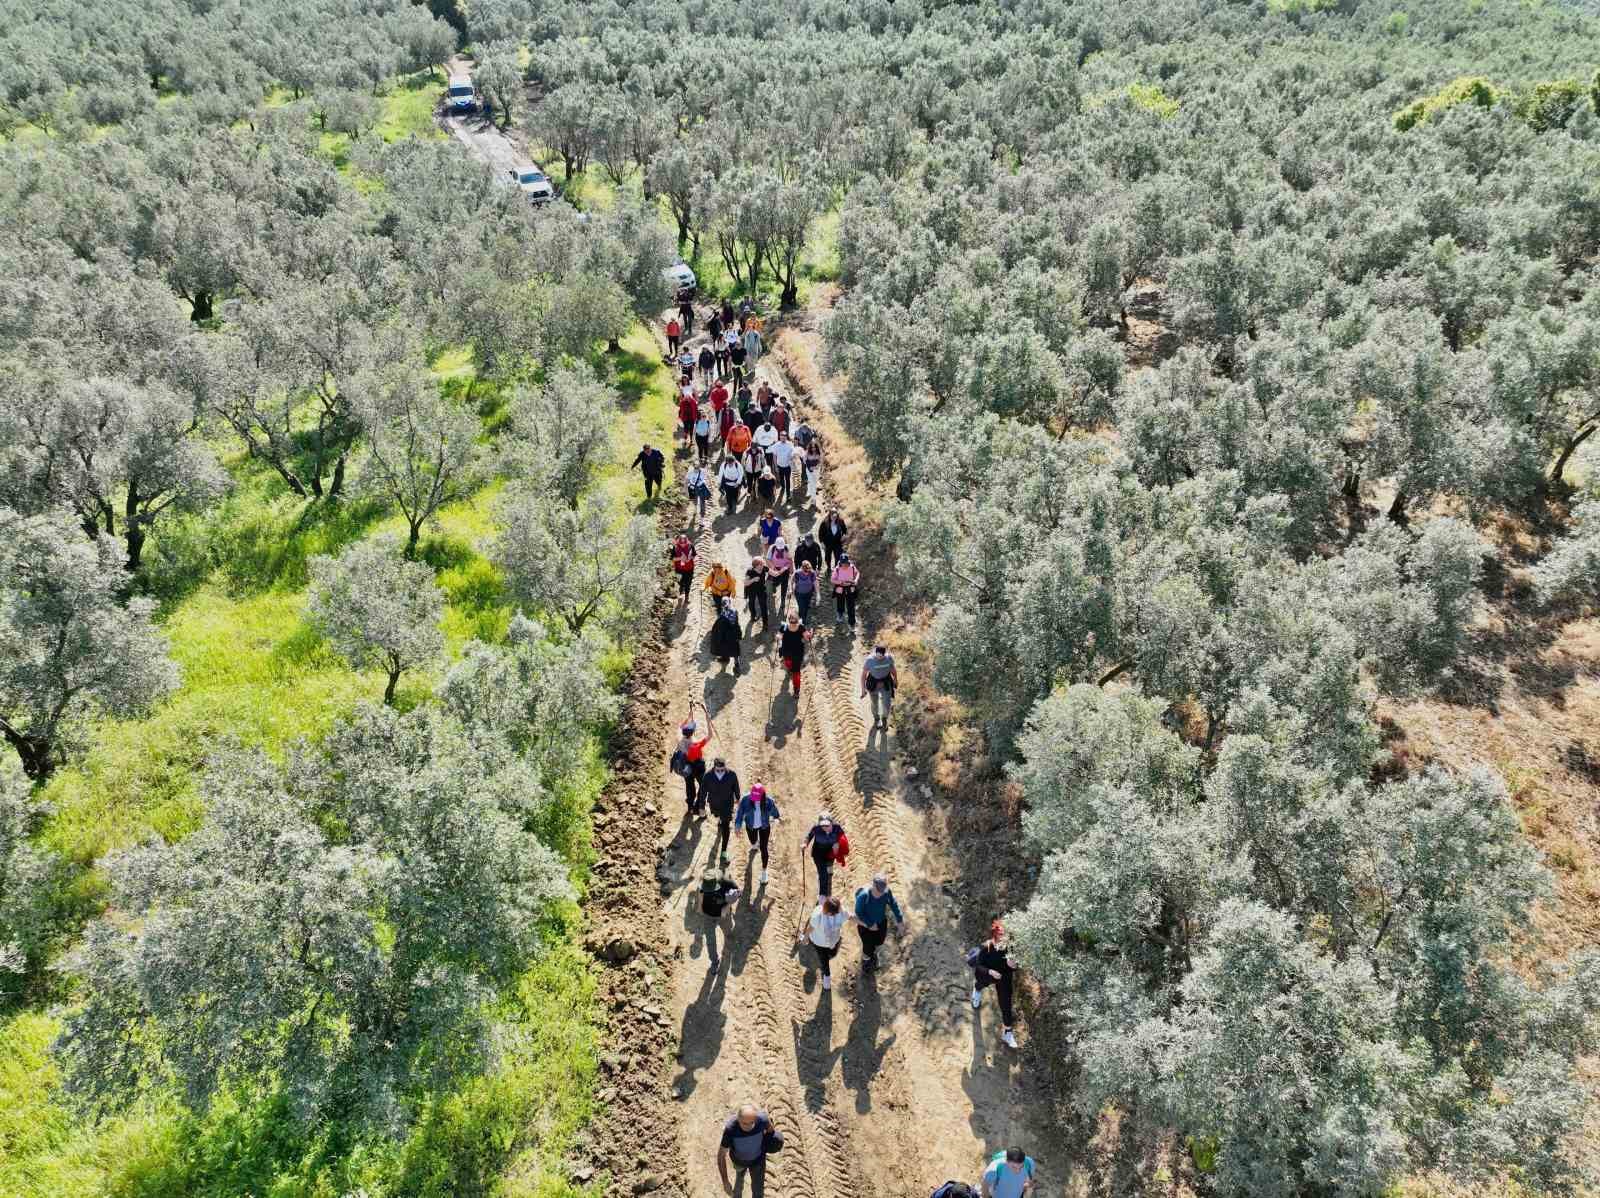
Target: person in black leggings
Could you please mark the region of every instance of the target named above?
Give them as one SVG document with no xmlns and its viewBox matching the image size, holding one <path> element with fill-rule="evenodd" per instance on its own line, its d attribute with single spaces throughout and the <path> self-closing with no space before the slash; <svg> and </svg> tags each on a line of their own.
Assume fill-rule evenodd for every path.
<svg viewBox="0 0 1600 1198">
<path fill-rule="evenodd" d="M 843 828 L 834 822 L 828 812 L 822 812 L 803 842 L 803 847 L 809 847 L 818 874 L 818 894 L 824 897 L 831 895 L 831 879 L 837 850 L 844 833 Z"/>
<path fill-rule="evenodd" d="M 727 767 L 724 758 L 716 757 L 709 772 L 701 782 L 701 798 L 717 821 L 717 842 L 715 853 L 722 854 L 728 853 L 732 821 L 740 799 L 740 783 L 737 773 Z"/>
<path fill-rule="evenodd" d="M 983 988 L 993 985 L 996 989 L 1002 1016 L 1002 1039 L 1008 1047 L 1017 1048 L 1014 1032 L 1014 989 L 1015 961 L 1009 954 L 1005 941 L 1006 932 L 997 918 L 991 922 L 989 938 L 972 951 L 971 961 L 974 972 L 974 986 L 970 997 L 975 1010 L 981 1006 Z"/>
<path fill-rule="evenodd" d="M 758 846 L 763 864 L 759 882 L 764 886 L 769 880 L 770 851 L 769 844 L 772 825 L 782 819 L 777 805 L 760 783 L 752 786 L 751 791 L 740 800 L 734 822 L 735 829 L 742 827 L 746 829 L 753 854 Z"/>
</svg>

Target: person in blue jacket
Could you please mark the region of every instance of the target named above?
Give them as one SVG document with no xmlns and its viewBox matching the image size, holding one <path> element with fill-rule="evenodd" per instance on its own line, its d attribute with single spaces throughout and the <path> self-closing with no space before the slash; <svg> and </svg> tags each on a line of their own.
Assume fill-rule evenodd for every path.
<svg viewBox="0 0 1600 1198">
<path fill-rule="evenodd" d="M 869 886 L 859 888 L 856 893 L 854 909 L 863 952 L 863 969 L 874 970 L 877 964 L 876 952 L 884 942 L 888 929 L 888 918 L 892 913 L 897 929 L 903 924 L 904 918 L 885 875 L 881 873 L 874 875 Z"/>
<path fill-rule="evenodd" d="M 766 792 L 764 785 L 757 783 L 740 801 L 735 815 L 734 826 L 736 831 L 742 827 L 746 829 L 753 852 L 758 845 L 762 861 L 760 884 L 765 886 L 769 880 L 769 843 L 772 825 L 782 819 L 777 803 Z"/>
</svg>

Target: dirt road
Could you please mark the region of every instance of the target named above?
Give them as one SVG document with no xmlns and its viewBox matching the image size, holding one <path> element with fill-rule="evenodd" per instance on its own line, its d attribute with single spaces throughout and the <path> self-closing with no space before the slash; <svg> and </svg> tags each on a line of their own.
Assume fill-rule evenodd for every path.
<svg viewBox="0 0 1600 1198">
<path fill-rule="evenodd" d="M 703 701 L 716 725 L 711 751 L 725 755 L 745 786 L 764 781 L 785 815 L 774 834 L 771 884 L 759 886 L 759 859 L 740 838 L 733 847 L 735 880 L 745 889 L 732 914 L 731 950 L 719 972 L 710 972 L 696 899 L 699 878 L 715 852 L 715 822 L 686 819 L 681 781 L 660 764 L 664 911 L 676 961 L 674 1007 L 680 1029 L 680 1052 L 673 1090 L 691 1195 L 720 1193 L 715 1164 L 717 1130 L 731 1108 L 748 1099 L 768 1108 L 790 1141 L 768 1174 L 771 1194 L 811 1198 L 926 1195 L 946 1177 L 975 1181 L 984 1156 L 1016 1140 L 1044 1152 L 1020 1083 L 1028 1052 L 1005 1049 L 992 994 L 980 1013 L 972 1010 L 957 908 L 940 883 L 952 873 L 936 850 L 893 758 L 894 733 L 875 729 L 856 680 L 870 642 L 834 622 L 831 602 L 812 608 L 814 633 L 798 700 L 787 687 L 775 653 L 778 612 L 767 636 L 747 615 L 743 672 L 720 670 L 706 647 L 711 610 L 698 585 L 712 562 L 721 560 L 739 579 L 761 545 L 755 526 L 760 507 L 745 506 L 733 516 L 716 514 L 695 533 L 701 568 L 690 600 L 668 623 L 669 665 L 664 685 L 670 716 L 680 720 L 690 695 Z M 816 900 L 816 876 L 800 842 L 822 809 L 842 823 L 853 842 L 849 864 L 833 888 L 846 901 L 879 870 L 887 873 L 908 920 L 901 934 L 888 940 L 877 975 L 862 973 L 857 933 L 847 930 L 831 993 L 821 990 L 810 949 L 796 949 L 796 931 Z M 793 504 L 777 509 L 791 546 L 826 513 Z M 874 562 L 862 561 L 864 622 L 870 625 Z M 793 388 L 764 361 L 761 372 L 783 393 Z M 1059 1176 L 1042 1188 L 1060 1192 Z"/>
</svg>

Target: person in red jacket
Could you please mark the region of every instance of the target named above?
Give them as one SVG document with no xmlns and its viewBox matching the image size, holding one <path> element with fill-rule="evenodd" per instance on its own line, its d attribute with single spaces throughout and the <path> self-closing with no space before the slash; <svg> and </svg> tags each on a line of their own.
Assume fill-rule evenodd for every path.
<svg viewBox="0 0 1600 1198">
<path fill-rule="evenodd" d="M 670 547 L 672 565 L 678 584 L 680 601 L 687 603 L 688 597 L 696 567 L 696 550 L 694 544 L 687 535 L 681 534 L 675 538 Z"/>
<path fill-rule="evenodd" d="M 699 405 L 692 393 L 680 395 L 677 412 L 685 444 L 692 444 L 693 428 L 699 414 Z"/>
<path fill-rule="evenodd" d="M 679 352 L 681 343 L 682 327 L 676 316 L 670 317 L 665 327 L 665 331 L 671 356 L 675 358 Z"/>
<path fill-rule="evenodd" d="M 727 405 L 729 398 L 729 392 L 727 386 L 719 380 L 712 388 L 708 397 L 715 414 L 719 415 Z"/>
</svg>

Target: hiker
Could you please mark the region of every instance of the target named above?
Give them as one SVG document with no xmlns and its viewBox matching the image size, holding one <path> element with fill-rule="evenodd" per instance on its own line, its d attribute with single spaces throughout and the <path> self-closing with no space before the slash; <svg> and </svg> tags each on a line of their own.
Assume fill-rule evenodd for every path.
<svg viewBox="0 0 1600 1198">
<path fill-rule="evenodd" d="M 749 367 L 753 370 L 759 360 L 764 348 L 760 332 L 753 327 L 747 327 L 744 331 L 742 341 Z"/>
<path fill-rule="evenodd" d="M 773 1126 L 768 1115 L 751 1104 L 745 1104 L 724 1123 L 717 1159 L 719 1174 L 725 1190 L 730 1196 L 735 1190 L 728 1172 L 728 1162 L 731 1157 L 735 1173 L 748 1174 L 750 1181 L 749 1198 L 764 1198 L 766 1159 L 768 1155 L 782 1150 L 784 1138 Z"/>
<path fill-rule="evenodd" d="M 849 842 L 842 826 L 834 822 L 830 814 L 823 810 L 801 844 L 803 848 L 809 848 L 818 876 L 818 893 L 825 897 L 831 894 L 832 873 L 835 865 L 843 869 L 849 849 Z"/>
<path fill-rule="evenodd" d="M 712 407 L 714 415 L 719 415 L 728 406 L 729 396 L 729 390 L 723 382 L 718 381 L 711 389 L 707 397 Z"/>
<path fill-rule="evenodd" d="M 694 716 L 697 704 L 691 700 L 687 719 L 680 725 L 680 740 L 669 762 L 671 769 L 684 778 L 686 806 L 690 814 L 698 814 L 703 809 L 697 798 L 698 783 L 705 773 L 704 750 L 712 735 L 713 727 L 707 711 L 707 734 L 698 740 L 693 739 L 698 726 Z"/>
<path fill-rule="evenodd" d="M 792 467 L 795 456 L 795 447 L 787 432 L 780 430 L 778 439 L 771 451 L 772 465 L 777 481 L 778 500 L 786 503 L 790 501 L 792 482 Z"/>
<path fill-rule="evenodd" d="M 806 420 L 801 418 L 792 430 L 793 439 L 802 451 L 810 448 L 815 438 L 814 431 Z"/>
<path fill-rule="evenodd" d="M 856 917 L 844 912 L 840 900 L 824 892 L 817 905 L 799 927 L 796 940 L 797 945 L 810 941 L 818 959 L 822 980 L 821 984 L 824 991 L 831 991 L 831 962 L 838 951 L 844 926 Z"/>
<path fill-rule="evenodd" d="M 712 654 L 725 670 L 731 660 L 735 675 L 739 672 L 742 634 L 739 615 L 731 602 L 720 608 L 714 621 L 710 636 Z"/>
<path fill-rule="evenodd" d="M 725 378 L 729 376 L 729 362 L 728 345 L 725 335 L 720 331 L 711 334 L 711 346 L 718 378 Z"/>
<path fill-rule="evenodd" d="M 874 970 L 877 965 L 877 952 L 887 936 L 889 914 L 893 915 L 897 929 L 903 925 L 904 917 L 890 888 L 886 875 L 879 873 L 874 875 L 869 886 L 859 888 L 855 894 L 854 910 L 863 953 L 862 965 L 864 970 Z"/>
<path fill-rule="evenodd" d="M 791 422 L 790 409 L 780 401 L 772 410 L 769 417 L 774 426 L 781 434 L 789 431 Z"/>
<path fill-rule="evenodd" d="M 753 444 L 746 449 L 743 460 L 747 489 L 750 494 L 754 495 L 759 493 L 761 475 L 767 470 L 763 454 L 759 448 Z"/>
<path fill-rule="evenodd" d="M 802 534 L 799 542 L 793 552 L 796 568 L 805 563 L 809 562 L 814 569 L 821 569 L 823 560 L 821 545 L 817 542 L 814 532 L 807 530 Z"/>
<path fill-rule="evenodd" d="M 672 567 L 677 579 L 680 600 L 686 604 L 696 566 L 696 550 L 694 544 L 687 535 L 679 534 L 672 543 L 669 549 Z"/>
<path fill-rule="evenodd" d="M 718 822 L 716 852 L 725 854 L 728 850 L 733 817 L 741 797 L 740 784 L 737 773 L 727 768 L 725 758 L 718 756 L 713 759 L 712 767 L 700 784 L 701 800 Z"/>
<path fill-rule="evenodd" d="M 697 522 L 705 520 L 707 503 L 711 495 L 710 481 L 702 464 L 696 464 L 690 468 L 685 477 L 685 484 L 691 503 L 696 506 Z"/>
<path fill-rule="evenodd" d="M 745 575 L 745 592 L 753 628 L 755 616 L 759 613 L 763 633 L 769 632 L 768 575 L 768 565 L 765 559 L 756 556 L 752 561 Z"/>
<path fill-rule="evenodd" d="M 1034 1179 L 1035 1163 L 1021 1148 L 1014 1146 L 995 1154 L 986 1168 L 982 1178 L 983 1198 L 1023 1198 L 1034 1190 L 1036 1183 Z"/>
<path fill-rule="evenodd" d="M 1013 986 L 1017 963 L 1008 953 L 1005 943 L 1005 930 L 999 919 L 991 921 L 989 938 L 968 953 L 968 962 L 974 972 L 974 986 L 970 996 L 974 1010 L 981 1008 L 982 990 L 993 984 L 996 989 L 1002 1017 L 1002 1039 L 1007 1046 L 1014 1049 L 1018 1047 L 1014 1032 Z"/>
<path fill-rule="evenodd" d="M 848 531 L 848 527 L 835 507 L 830 507 L 818 533 L 819 539 L 826 553 L 826 567 L 831 571 L 844 552 L 844 544 Z"/>
<path fill-rule="evenodd" d="M 775 593 L 777 610 L 782 613 L 786 607 L 793 562 L 784 537 L 778 535 L 769 548 L 766 558 L 771 578 L 771 584 Z"/>
<path fill-rule="evenodd" d="M 727 352 L 728 359 L 732 376 L 735 380 L 742 380 L 746 375 L 748 356 L 744 346 L 735 331 L 730 330 L 726 336 L 730 339 Z"/>
<path fill-rule="evenodd" d="M 703 873 L 700 891 L 700 910 L 706 918 L 705 933 L 709 963 L 709 971 L 715 973 L 720 965 L 717 940 L 719 928 L 727 935 L 724 919 L 727 908 L 743 892 L 726 874 L 731 859 L 724 853 L 719 859 L 716 867 L 709 868 Z"/>
<path fill-rule="evenodd" d="M 736 419 L 726 436 L 726 447 L 729 452 L 742 458 L 749 449 L 752 443 L 752 435 L 749 426 L 741 419 Z"/>
<path fill-rule="evenodd" d="M 776 500 L 777 484 L 774 470 L 770 465 L 762 464 L 755 475 L 758 498 L 765 504 L 771 505 Z M 760 452 L 755 449 L 751 452 Z"/>
<path fill-rule="evenodd" d="M 771 450 L 778 440 L 778 432 L 768 417 L 753 433 L 753 441 L 761 449 L 766 465 L 771 465 Z"/>
<path fill-rule="evenodd" d="M 630 469 L 636 467 L 640 469 L 644 477 L 645 497 L 648 502 L 654 492 L 662 486 L 665 462 L 664 455 L 646 442 L 639 453 L 630 465 Z"/>
<path fill-rule="evenodd" d="M 714 610 L 720 612 L 724 605 L 731 602 L 736 593 L 736 584 L 731 574 L 722 562 L 716 561 L 712 566 L 703 585 L 705 590 L 711 595 Z"/>
<path fill-rule="evenodd" d="M 751 848 L 751 858 L 758 847 L 762 864 L 760 883 L 763 887 L 769 882 L 770 838 L 772 825 L 782 819 L 778 806 L 765 789 L 764 785 L 757 783 L 739 802 L 734 821 L 734 829 L 745 828 Z"/>
<path fill-rule="evenodd" d="M 803 626 L 797 613 L 790 613 L 778 639 L 780 656 L 794 689 L 795 698 L 799 698 L 806 643 L 811 637 L 811 630 Z"/>
<path fill-rule="evenodd" d="M 676 316 L 670 316 L 665 328 L 665 332 L 669 349 L 669 357 L 676 358 L 679 352 L 682 335 L 682 326 Z"/>
<path fill-rule="evenodd" d="M 856 629 L 856 611 L 860 574 L 848 554 L 840 554 L 838 565 L 834 569 L 830 578 L 836 605 L 836 624 L 844 623 L 847 619 L 850 630 Z"/>
<path fill-rule="evenodd" d="M 693 351 L 686 344 L 678 354 L 677 363 L 680 373 L 681 383 L 692 385 L 692 380 L 696 359 Z"/>
<path fill-rule="evenodd" d="M 803 463 L 806 482 L 806 503 L 812 507 L 816 506 L 820 483 L 821 464 L 822 462 L 820 440 L 814 439 L 806 448 Z"/>
<path fill-rule="evenodd" d="M 810 609 L 816 597 L 821 580 L 813 564 L 809 559 L 799 564 L 794 573 L 793 586 L 800 620 L 803 624 L 808 618 Z M 798 561 L 800 550 L 795 555 Z"/>
<path fill-rule="evenodd" d="M 720 317 L 724 328 L 732 326 L 735 322 L 735 311 L 730 300 L 724 298 L 719 310 Z M 748 315 L 749 306 L 751 302 L 748 296 L 741 300 L 741 315 Z"/>
<path fill-rule="evenodd" d="M 948 1180 L 932 1193 L 931 1198 L 980 1198 L 978 1191 L 966 1183 L 954 1180 Z"/>
<path fill-rule="evenodd" d="M 716 365 L 716 356 L 710 344 L 703 344 L 697 356 L 697 362 L 702 378 L 706 380 L 708 384 L 714 374 Z"/>
<path fill-rule="evenodd" d="M 897 688 L 897 674 L 894 661 L 883 644 L 878 643 L 864 661 L 861 676 L 861 697 L 867 697 L 870 693 L 874 728 L 881 726 L 887 730 L 894 692 Z"/>
<path fill-rule="evenodd" d="M 682 322 L 682 335 L 686 337 L 692 335 L 693 329 L 693 307 L 692 302 L 694 293 L 692 288 L 685 286 L 678 289 L 677 297 L 678 312 Z"/>
<path fill-rule="evenodd" d="M 705 324 L 707 336 L 715 342 L 721 338 L 723 330 L 723 324 L 717 308 L 713 305 L 708 314 Z"/>
<path fill-rule="evenodd" d="M 770 549 L 773 543 L 781 534 L 782 524 L 771 508 L 766 508 L 758 522 L 758 531 L 761 536 L 766 548 Z"/>
<path fill-rule="evenodd" d="M 718 414 L 716 421 L 717 434 L 726 449 L 729 435 L 739 417 L 736 409 L 731 405 L 725 405 Z"/>
<path fill-rule="evenodd" d="M 719 484 L 722 492 L 727 514 L 731 515 L 736 511 L 744 477 L 744 471 L 737 458 L 732 456 L 725 456 L 718 472 Z"/>
<path fill-rule="evenodd" d="M 683 440 L 686 447 L 691 443 L 695 424 L 699 417 L 699 406 L 691 387 L 687 393 L 680 393 L 677 412 Z"/>
<path fill-rule="evenodd" d="M 698 411 L 692 427 L 692 432 L 697 453 L 697 461 L 702 464 L 708 459 L 710 447 L 710 438 L 713 426 L 709 414 L 702 411 Z"/>
</svg>

